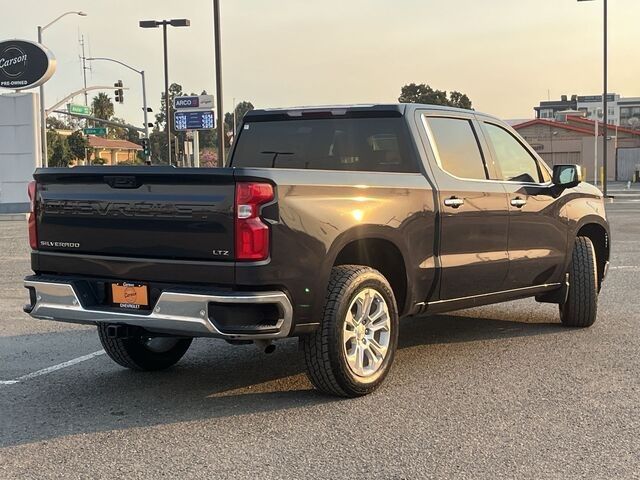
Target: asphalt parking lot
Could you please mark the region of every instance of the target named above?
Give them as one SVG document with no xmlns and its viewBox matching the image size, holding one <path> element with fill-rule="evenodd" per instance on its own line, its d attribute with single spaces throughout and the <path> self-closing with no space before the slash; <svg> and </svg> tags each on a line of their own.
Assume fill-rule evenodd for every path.
<svg viewBox="0 0 640 480">
<path fill-rule="evenodd" d="M 25 221 L 0 221 L 0 478 L 365 478 L 640 478 L 640 202 L 623 201 L 608 205 L 613 237 L 612 265 L 600 299 L 598 322 L 589 330 L 571 330 L 560 327 L 556 308 L 526 300 L 432 317 L 405 319 L 400 336 L 400 350 L 390 377 L 380 390 L 364 399 L 346 400 L 322 396 L 311 389 L 295 339 L 280 343 L 274 355 L 265 355 L 252 346 L 231 346 L 222 341 L 197 339 L 184 359 L 174 368 L 161 373 L 135 373 L 122 369 L 103 355 L 94 328 L 32 320 L 20 310 L 26 298 L 21 279 L 30 271 Z"/>
</svg>

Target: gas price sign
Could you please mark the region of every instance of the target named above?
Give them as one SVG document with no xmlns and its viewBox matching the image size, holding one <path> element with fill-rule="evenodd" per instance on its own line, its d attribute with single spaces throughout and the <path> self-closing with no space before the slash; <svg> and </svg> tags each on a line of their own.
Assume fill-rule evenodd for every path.
<svg viewBox="0 0 640 480">
<path fill-rule="evenodd" d="M 193 111 L 176 111 L 174 115 L 174 125 L 176 131 L 197 130 L 215 129 L 215 116 L 213 111 Z"/>
</svg>

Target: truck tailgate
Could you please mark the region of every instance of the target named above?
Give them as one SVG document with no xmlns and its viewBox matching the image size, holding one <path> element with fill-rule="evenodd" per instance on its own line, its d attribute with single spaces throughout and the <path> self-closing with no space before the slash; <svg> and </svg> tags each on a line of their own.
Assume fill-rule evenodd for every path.
<svg viewBox="0 0 640 480">
<path fill-rule="evenodd" d="M 34 175 L 38 183 L 38 250 L 45 251 L 125 257 L 198 260 L 234 261 L 234 220 L 233 216 L 235 188 L 233 169 L 177 169 L 169 167 L 117 167 L 77 167 L 69 169 L 40 169 Z"/>
</svg>

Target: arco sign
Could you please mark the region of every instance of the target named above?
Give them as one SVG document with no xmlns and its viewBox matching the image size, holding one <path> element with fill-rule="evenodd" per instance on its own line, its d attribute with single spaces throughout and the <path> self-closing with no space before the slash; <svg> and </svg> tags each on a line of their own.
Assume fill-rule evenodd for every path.
<svg viewBox="0 0 640 480">
<path fill-rule="evenodd" d="M 46 82 L 55 73 L 56 61 L 52 52 L 42 45 L 34 42 L 22 40 L 0 41 L 0 87 L 15 90 L 21 90 L 36 87 Z"/>
</svg>

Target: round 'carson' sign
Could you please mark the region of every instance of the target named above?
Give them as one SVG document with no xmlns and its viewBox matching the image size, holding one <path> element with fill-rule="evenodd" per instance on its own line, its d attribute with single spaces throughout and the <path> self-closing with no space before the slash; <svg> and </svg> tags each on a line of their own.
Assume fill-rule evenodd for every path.
<svg viewBox="0 0 640 480">
<path fill-rule="evenodd" d="M 52 52 L 42 45 L 34 42 L 21 40 L 0 41 L 0 87 L 17 90 L 32 88 L 43 84 L 54 74 L 56 66 L 56 61 Z"/>
</svg>

